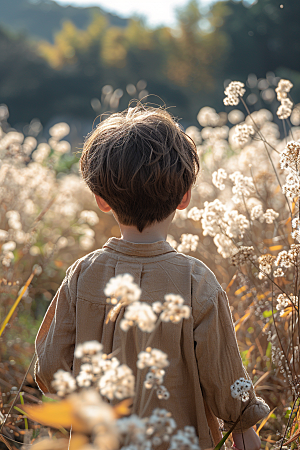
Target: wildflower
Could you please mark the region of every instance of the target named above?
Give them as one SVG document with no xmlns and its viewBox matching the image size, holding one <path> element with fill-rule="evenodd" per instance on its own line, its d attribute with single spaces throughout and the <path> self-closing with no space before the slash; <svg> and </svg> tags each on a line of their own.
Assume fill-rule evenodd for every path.
<svg viewBox="0 0 300 450">
<path fill-rule="evenodd" d="M 258 219 L 261 223 L 262 222 L 264 221 L 263 210 L 262 205 L 255 205 L 251 210 L 250 216 L 253 221 Z"/>
<path fill-rule="evenodd" d="M 223 234 L 216 234 L 213 240 L 217 248 L 217 252 L 220 253 L 223 258 L 228 258 L 232 256 L 236 249 L 236 245 L 231 241 L 233 240 Z"/>
<path fill-rule="evenodd" d="M 167 359 L 168 355 L 160 350 L 150 348 L 145 351 L 140 352 L 138 355 L 137 367 L 140 369 L 144 369 L 146 367 L 150 367 L 154 366 L 157 368 L 161 369 L 166 367 L 170 364 L 169 363 Z"/>
<path fill-rule="evenodd" d="M 255 133 L 254 129 L 252 125 L 240 124 L 242 125 L 237 125 L 235 128 L 235 132 L 233 136 L 233 138 L 240 146 L 244 146 L 249 140 L 250 136 L 254 135 Z"/>
<path fill-rule="evenodd" d="M 241 246 L 236 253 L 232 256 L 231 261 L 233 266 L 241 265 L 249 261 L 253 260 L 255 256 L 254 253 L 254 247 L 252 246 L 249 247 L 245 246 Z"/>
<path fill-rule="evenodd" d="M 157 398 L 161 400 L 168 400 L 170 396 L 170 394 L 166 387 L 162 385 L 161 385 L 157 388 L 156 392 Z"/>
<path fill-rule="evenodd" d="M 96 225 L 99 221 L 98 215 L 93 211 L 85 210 L 81 212 L 79 218 L 80 216 L 81 221 L 84 222 L 88 223 L 91 227 L 92 226 Z"/>
<path fill-rule="evenodd" d="M 213 172 L 212 177 L 212 182 L 218 189 L 223 190 L 225 189 L 225 184 L 222 182 L 227 178 L 227 174 L 226 171 L 222 168 L 221 168 L 217 171 Z"/>
<path fill-rule="evenodd" d="M 238 399 L 243 401 L 244 402 L 248 400 L 249 398 L 249 390 L 251 389 L 252 385 L 251 381 L 244 378 L 239 378 L 241 379 L 236 380 L 234 384 L 232 385 L 231 386 L 231 396 L 234 398 L 238 398 Z"/>
<path fill-rule="evenodd" d="M 288 268 L 292 266 L 294 261 L 293 260 L 292 255 L 288 253 L 288 252 L 284 250 L 279 253 L 275 261 L 275 265 L 283 267 Z"/>
<path fill-rule="evenodd" d="M 136 301 L 128 306 L 124 314 L 124 319 L 122 319 L 120 323 L 120 327 L 123 331 L 127 331 L 132 326 L 137 325 L 141 331 L 149 332 L 148 333 L 152 332 L 155 327 L 156 321 L 157 321 L 157 317 L 154 313 L 152 308 L 148 304 Z"/>
<path fill-rule="evenodd" d="M 289 169 L 294 171 L 298 173 L 300 169 L 300 142 L 292 141 L 290 141 L 286 146 L 280 157 L 280 165 L 282 169 Z"/>
<path fill-rule="evenodd" d="M 123 417 L 117 420 L 116 426 L 117 424 L 118 433 L 120 438 L 121 444 L 125 444 L 125 442 L 130 442 L 131 445 L 138 445 L 143 444 L 146 439 L 146 426 L 145 421 L 140 418 L 137 415 L 133 414 L 128 417 Z"/>
<path fill-rule="evenodd" d="M 232 193 L 235 195 L 231 198 L 236 204 L 240 203 L 243 199 L 245 197 L 247 197 L 251 195 L 255 190 L 252 177 L 246 177 L 241 174 L 241 172 L 237 171 L 230 175 L 229 174 L 229 178 L 233 181 L 234 185 L 232 189 Z"/>
<path fill-rule="evenodd" d="M 273 274 L 274 278 L 286 276 L 285 275 L 283 271 L 282 268 L 277 268 L 279 269 L 275 270 Z"/>
<path fill-rule="evenodd" d="M 127 365 L 123 364 L 111 369 L 107 370 L 101 378 L 100 377 L 99 383 L 100 393 L 104 396 L 111 400 L 114 398 L 118 399 L 122 399 L 134 396 L 134 385 L 135 383 L 134 376 L 131 369 Z"/>
<path fill-rule="evenodd" d="M 157 302 L 153 303 L 153 310 L 157 313 L 161 313 L 160 318 L 163 322 L 167 322 L 171 321 L 173 323 L 179 323 L 182 319 L 186 319 L 190 317 L 191 312 L 191 308 L 184 304 L 184 299 L 180 295 L 172 294 L 168 294 L 164 296 L 164 303 Z"/>
<path fill-rule="evenodd" d="M 199 236 L 191 234 L 182 234 L 180 238 L 181 242 L 177 248 L 178 252 L 187 253 L 190 251 L 196 251 L 199 239 Z"/>
<path fill-rule="evenodd" d="M 205 127 L 210 126 L 217 126 L 218 123 L 220 119 L 220 117 L 216 112 L 216 110 L 210 107 L 202 107 L 197 116 L 197 119 L 201 126 Z"/>
<path fill-rule="evenodd" d="M 162 385 L 164 379 L 165 371 L 162 369 L 157 369 L 155 366 L 151 367 L 146 375 L 144 383 L 145 388 L 148 389 L 153 389 L 151 388 L 157 389 L 158 386 Z"/>
<path fill-rule="evenodd" d="M 177 426 L 175 420 L 172 418 L 171 413 L 164 409 L 155 408 L 149 418 L 145 419 L 146 429 L 146 435 L 151 442 L 154 446 L 160 445 L 164 442 L 168 442 L 170 439 L 170 437 L 176 429 Z"/>
<path fill-rule="evenodd" d="M 281 100 L 281 104 L 278 109 L 277 111 L 277 115 L 279 118 L 280 119 L 286 119 L 291 116 L 293 104 L 291 100 L 287 98 L 285 98 Z"/>
<path fill-rule="evenodd" d="M 230 211 L 226 211 L 223 218 L 223 222 L 222 227 L 224 230 L 224 232 L 228 238 L 232 238 L 243 237 L 245 231 L 249 226 L 249 222 L 244 215 L 240 214 L 239 215 L 237 210 L 232 210 Z"/>
<path fill-rule="evenodd" d="M 194 427 L 189 426 L 185 426 L 183 430 L 178 430 L 176 434 L 172 436 L 170 444 L 169 450 L 200 450 L 199 444 L 199 440 L 196 434 Z"/>
<path fill-rule="evenodd" d="M 81 369 L 79 374 L 76 378 L 76 380 L 79 386 L 82 387 L 87 387 L 91 386 L 93 378 L 93 366 L 90 364 L 82 364 L 80 369 Z"/>
<path fill-rule="evenodd" d="M 70 133 L 70 128 L 68 124 L 63 122 L 56 124 L 49 129 L 49 133 L 51 137 L 58 141 Z"/>
<path fill-rule="evenodd" d="M 42 273 L 43 270 L 41 266 L 37 264 L 36 263 L 33 267 L 33 269 L 32 269 L 35 275 L 38 276 Z"/>
<path fill-rule="evenodd" d="M 281 79 L 278 84 L 278 85 L 275 90 L 277 94 L 277 98 L 280 102 L 281 101 L 286 98 L 287 98 L 287 93 L 290 92 L 290 91 L 293 86 L 293 85 L 289 80 Z"/>
<path fill-rule="evenodd" d="M 75 391 L 76 389 L 76 382 L 74 378 L 70 373 L 63 370 L 59 370 L 54 374 L 54 378 L 52 382 L 52 385 L 57 392 L 57 395 L 62 397 Z"/>
<path fill-rule="evenodd" d="M 267 224 L 272 224 L 274 221 L 279 215 L 280 214 L 276 212 L 272 209 L 267 209 L 265 213 L 263 215 L 264 219 L 265 219 Z"/>
<path fill-rule="evenodd" d="M 213 237 L 214 236 L 222 231 L 221 226 L 223 217 L 226 211 L 226 206 L 218 199 L 216 199 L 212 202 L 204 202 L 204 208 L 201 222 L 203 230 L 203 236 L 209 235 Z"/>
<path fill-rule="evenodd" d="M 98 353 L 101 352 L 103 347 L 102 344 L 95 340 L 91 341 L 87 341 L 82 344 L 78 344 L 75 350 L 74 356 L 77 358 L 89 357 Z"/>
<path fill-rule="evenodd" d="M 8 242 L 3 244 L 1 250 L 2 248 L 2 252 L 5 253 L 14 251 L 16 248 L 16 242 L 12 241 L 10 241 Z"/>
<path fill-rule="evenodd" d="M 224 92 L 226 96 L 224 100 L 223 101 L 225 105 L 229 105 L 233 106 L 238 104 L 239 102 L 240 97 L 244 97 L 243 96 L 246 91 L 244 88 L 244 84 L 240 82 L 231 82 L 227 87 Z"/>
<path fill-rule="evenodd" d="M 10 267 L 11 263 L 14 258 L 14 254 L 10 251 L 5 253 L 3 258 L 2 261 L 2 265 L 6 267 Z"/>
<path fill-rule="evenodd" d="M 203 210 L 198 209 L 197 207 L 192 207 L 188 212 L 188 218 L 194 220 L 194 221 L 198 221 L 200 220 L 202 216 Z"/>
<path fill-rule="evenodd" d="M 194 141 L 196 145 L 200 145 L 202 141 L 201 133 L 199 129 L 195 126 L 191 126 L 187 128 L 185 132 L 188 136 L 190 136 L 193 141 Z"/>
<path fill-rule="evenodd" d="M 300 193 L 300 180 L 297 174 L 291 172 L 287 175 L 286 179 L 286 183 L 282 186 L 282 190 L 283 194 L 284 194 L 292 200 L 296 197 L 298 197 Z"/>
<path fill-rule="evenodd" d="M 277 302 L 276 309 L 279 311 L 281 311 L 285 309 L 289 304 L 290 303 L 288 298 L 286 294 L 284 292 L 283 294 L 279 294 L 277 298 Z"/>
<path fill-rule="evenodd" d="M 111 299 L 106 300 L 113 305 L 117 304 L 118 300 L 122 302 L 123 305 L 127 305 L 133 302 L 138 301 L 141 295 L 141 290 L 139 286 L 133 282 L 134 279 L 132 275 L 128 274 L 118 275 L 115 277 L 110 279 L 106 286 L 104 290 L 105 295 Z"/>
<path fill-rule="evenodd" d="M 262 255 L 262 256 L 258 258 L 260 272 L 258 276 L 261 280 L 262 279 L 264 278 L 266 274 L 270 274 L 272 270 L 272 265 L 274 261 L 276 258 L 273 256 L 269 254 L 265 254 L 267 255 Z"/>
</svg>

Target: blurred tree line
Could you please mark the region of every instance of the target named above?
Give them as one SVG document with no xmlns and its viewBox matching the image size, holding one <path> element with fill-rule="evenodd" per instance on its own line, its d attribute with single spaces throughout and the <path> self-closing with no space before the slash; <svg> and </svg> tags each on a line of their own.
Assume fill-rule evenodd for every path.
<svg viewBox="0 0 300 450">
<path fill-rule="evenodd" d="M 236 79 L 245 82 L 249 73 L 254 73 L 259 78 L 265 78 L 267 72 L 273 71 L 278 76 L 286 76 L 295 84 L 294 95 L 300 92 L 300 29 L 298 25 L 300 14 L 300 2 L 291 0 L 259 0 L 251 5 L 241 1 L 226 0 L 217 2 L 203 14 L 196 0 L 190 0 L 184 8 L 178 10 L 177 27 L 173 29 L 165 27 L 149 29 L 142 19 L 134 18 L 117 24 L 94 8 L 92 18 L 83 28 L 69 20 L 64 21 L 60 30 L 55 33 L 53 42 L 43 40 L 33 41 L 21 34 L 15 34 L 2 27 L 0 35 L 0 103 L 7 103 L 11 112 L 11 123 L 29 121 L 34 117 L 39 117 L 44 124 L 56 115 L 92 120 L 103 109 L 103 85 L 108 89 L 106 94 L 117 96 L 117 107 L 126 108 L 132 97 L 154 94 L 162 99 L 150 95 L 149 101 L 175 107 L 170 110 L 186 123 L 194 123 L 199 108 L 207 104 L 222 110 L 222 92 L 224 88 L 224 80 Z M 137 92 L 135 87 L 139 80 L 147 81 L 140 83 L 141 89 Z M 257 106 L 261 107 L 262 98 L 258 96 L 259 100 Z M 111 93 L 107 85 L 111 85 L 113 89 Z"/>
</svg>

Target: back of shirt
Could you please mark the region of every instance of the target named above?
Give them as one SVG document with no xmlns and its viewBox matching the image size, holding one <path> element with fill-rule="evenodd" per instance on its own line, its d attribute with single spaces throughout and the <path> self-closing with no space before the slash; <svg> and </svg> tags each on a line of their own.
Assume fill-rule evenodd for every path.
<svg viewBox="0 0 300 450">
<path fill-rule="evenodd" d="M 118 275 L 128 273 L 134 277 L 134 281 L 142 290 L 141 301 L 151 304 L 158 301 L 163 301 L 166 294 L 180 295 L 192 310 L 191 316 L 177 324 L 166 322 L 160 324 L 155 333 L 151 346 L 168 354 L 169 365 L 166 369 L 164 383 L 170 394 L 169 400 L 160 400 L 154 393 L 143 416 L 148 416 L 155 407 L 164 408 L 171 412 L 179 428 L 194 426 L 199 436 L 199 444 L 202 449 L 214 446 L 207 417 L 212 417 L 211 413 L 224 420 L 227 428 L 237 420 L 244 406 L 240 401 L 231 397 L 230 387 L 238 378 L 247 376 L 238 351 L 231 315 L 226 295 L 210 270 L 197 259 L 178 253 L 165 240 L 149 244 L 138 244 L 112 238 L 99 250 L 88 255 L 75 263 L 68 269 L 66 277 L 49 308 L 36 338 L 36 347 L 38 358 L 36 369 L 36 381 L 44 392 L 54 392 L 50 382 L 58 369 L 72 369 L 75 376 L 79 373 L 80 361 L 74 357 L 75 345 L 95 339 L 103 344 L 103 352 L 109 354 L 115 352 L 118 359 L 129 366 L 136 376 L 137 370 L 136 363 L 138 354 L 147 340 L 147 336 L 135 327 L 125 332 L 119 328 L 124 315 L 123 307 L 114 322 L 106 321 L 112 306 L 107 303 L 104 289 L 110 279 Z M 252 389 L 250 403 L 242 417 L 242 429 L 249 428 L 268 413 L 268 406 L 256 397 Z M 137 391 L 137 404 L 140 405 L 142 389 L 141 383 Z M 141 374 L 146 375 L 146 370 Z"/>
</svg>

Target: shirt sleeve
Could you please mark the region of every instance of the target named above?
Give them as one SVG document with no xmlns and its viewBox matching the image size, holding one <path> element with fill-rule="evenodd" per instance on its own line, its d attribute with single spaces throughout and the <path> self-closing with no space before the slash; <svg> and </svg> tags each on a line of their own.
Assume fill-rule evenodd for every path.
<svg viewBox="0 0 300 450">
<path fill-rule="evenodd" d="M 254 425 L 269 413 L 269 407 L 262 399 L 256 396 L 253 387 L 249 390 L 250 398 L 247 403 L 231 396 L 231 385 L 240 378 L 250 379 L 242 363 L 237 343 L 231 314 L 226 294 L 220 287 L 210 299 L 206 301 L 194 323 L 194 331 L 195 351 L 201 387 L 205 400 L 215 416 L 224 421 L 226 431 L 240 418 L 235 428 L 235 432 L 243 431 Z"/>
<path fill-rule="evenodd" d="M 71 371 L 74 355 L 76 332 L 75 334 L 76 324 L 76 305 L 71 296 L 68 284 L 68 276 L 66 276 L 51 303 L 48 309 L 38 332 L 35 343 L 37 358 L 35 366 L 35 379 L 42 392 L 57 393 L 51 385 L 54 374 L 60 369 Z"/>
</svg>

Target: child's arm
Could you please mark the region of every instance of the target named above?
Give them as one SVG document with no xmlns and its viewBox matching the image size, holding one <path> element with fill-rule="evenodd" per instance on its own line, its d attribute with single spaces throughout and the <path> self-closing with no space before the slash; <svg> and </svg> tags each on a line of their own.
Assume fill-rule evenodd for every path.
<svg viewBox="0 0 300 450">
<path fill-rule="evenodd" d="M 220 287 L 204 302 L 198 302 L 198 312 L 196 303 L 193 309 L 195 314 L 194 327 L 195 353 L 197 361 L 200 381 L 204 398 L 214 415 L 224 421 L 226 431 L 238 420 L 235 428 L 235 432 L 249 429 L 269 413 L 269 408 L 265 402 L 256 396 L 252 386 L 249 392 L 251 400 L 244 402 L 231 396 L 231 387 L 237 379 L 242 378 L 249 379 L 247 372 L 243 366 L 238 347 L 230 309 L 225 292 Z M 200 283 L 199 292 L 195 292 L 196 296 L 203 296 L 203 288 Z"/>
<path fill-rule="evenodd" d="M 38 332 L 35 343 L 36 346 L 37 360 L 35 367 L 35 378 L 39 388 L 44 392 L 56 393 L 51 384 L 54 374 L 60 369 L 67 370 L 71 370 L 73 362 L 75 345 L 75 333 L 76 323 L 75 302 L 72 298 L 69 285 L 70 268 L 68 269 L 67 274 L 51 303 L 48 309 Z"/>
<path fill-rule="evenodd" d="M 261 441 L 259 437 L 253 428 L 252 427 L 247 430 L 246 430 L 242 433 L 237 433 L 233 432 L 232 435 L 234 444 L 234 448 L 238 449 L 239 450 L 259 450 L 261 447 Z"/>
</svg>

